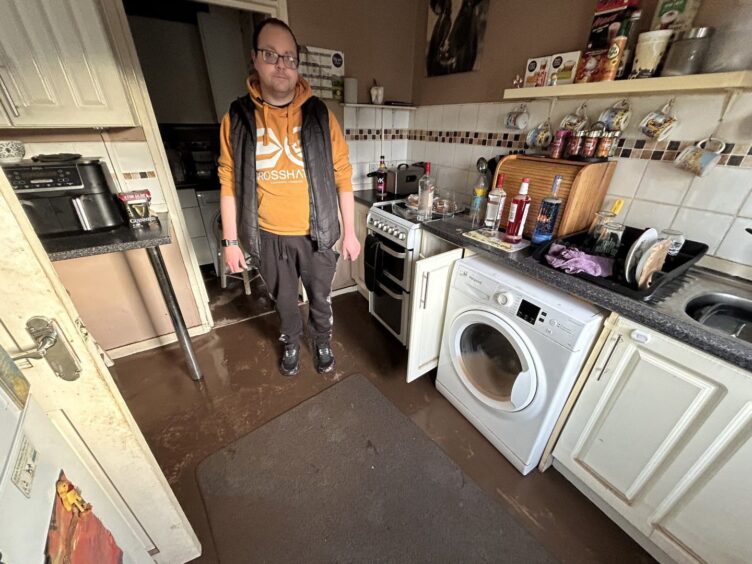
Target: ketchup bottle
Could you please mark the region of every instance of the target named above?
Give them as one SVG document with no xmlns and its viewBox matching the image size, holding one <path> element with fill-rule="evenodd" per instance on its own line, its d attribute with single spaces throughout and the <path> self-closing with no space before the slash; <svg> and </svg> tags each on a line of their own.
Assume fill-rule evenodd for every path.
<svg viewBox="0 0 752 564">
<path fill-rule="evenodd" d="M 522 235 L 527 215 L 530 207 L 531 201 L 528 190 L 530 179 L 523 177 L 519 192 L 511 201 L 507 225 L 503 239 L 505 242 L 518 243 L 522 240 Z"/>
</svg>

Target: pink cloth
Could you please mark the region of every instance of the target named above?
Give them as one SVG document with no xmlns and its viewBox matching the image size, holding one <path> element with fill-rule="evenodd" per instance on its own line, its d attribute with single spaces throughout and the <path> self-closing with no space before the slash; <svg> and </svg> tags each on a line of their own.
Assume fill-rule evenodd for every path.
<svg viewBox="0 0 752 564">
<path fill-rule="evenodd" d="M 610 277 L 613 272 L 613 267 L 614 259 L 606 257 L 594 256 L 573 248 L 569 248 L 564 245 L 554 243 L 550 246 L 549 251 L 545 258 L 552 267 L 562 270 L 569 274 L 574 274 L 584 272 L 593 276 L 602 277 Z"/>
</svg>

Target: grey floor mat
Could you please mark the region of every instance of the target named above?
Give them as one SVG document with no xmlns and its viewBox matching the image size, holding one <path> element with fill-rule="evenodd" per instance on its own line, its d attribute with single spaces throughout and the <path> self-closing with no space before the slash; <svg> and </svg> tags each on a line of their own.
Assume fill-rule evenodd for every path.
<svg viewBox="0 0 752 564">
<path fill-rule="evenodd" d="M 261 562 L 556 562 L 552 556 L 507 511 L 469 479 L 451 459 L 363 376 L 357 375 L 345 379 L 205 459 L 196 471 L 220 558 L 223 564 Z"/>
</svg>

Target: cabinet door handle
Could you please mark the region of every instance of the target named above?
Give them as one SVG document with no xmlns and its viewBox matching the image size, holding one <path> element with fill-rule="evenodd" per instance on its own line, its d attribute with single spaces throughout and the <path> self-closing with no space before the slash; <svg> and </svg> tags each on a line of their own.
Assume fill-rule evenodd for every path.
<svg viewBox="0 0 752 564">
<path fill-rule="evenodd" d="M 6 99 L 9 105 L 13 114 L 16 118 L 21 117 L 17 106 L 13 99 L 1 73 L 0 74 L 0 90 L 2 90 L 3 95 Z"/>
<path fill-rule="evenodd" d="M 420 304 L 421 310 L 426 308 L 428 288 L 429 282 L 429 278 L 430 272 L 424 272 L 422 278 L 422 291 L 421 295 Z"/>
<path fill-rule="evenodd" d="M 642 344 L 647 344 L 651 339 L 651 335 L 645 332 L 635 329 L 630 333 L 630 337 L 635 341 Z"/>
</svg>

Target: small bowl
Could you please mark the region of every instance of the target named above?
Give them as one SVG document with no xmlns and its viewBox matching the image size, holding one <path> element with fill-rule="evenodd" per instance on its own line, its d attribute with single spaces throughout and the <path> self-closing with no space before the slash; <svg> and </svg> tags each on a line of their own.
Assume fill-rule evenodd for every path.
<svg viewBox="0 0 752 564">
<path fill-rule="evenodd" d="M 8 164 L 20 162 L 25 155 L 25 147 L 23 142 L 16 140 L 0 140 L 0 163 L 4 164 Z"/>
</svg>

